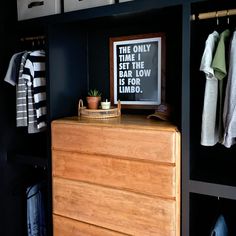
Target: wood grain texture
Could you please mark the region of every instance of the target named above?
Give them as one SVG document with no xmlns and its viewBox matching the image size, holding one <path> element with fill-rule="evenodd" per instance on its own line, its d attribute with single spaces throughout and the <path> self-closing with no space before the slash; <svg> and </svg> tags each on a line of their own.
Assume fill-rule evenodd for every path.
<svg viewBox="0 0 236 236">
<path fill-rule="evenodd" d="M 113 158 L 107 156 L 91 155 L 74 152 L 69 152 L 53 150 L 52 155 L 53 176 L 57 176 L 71 179 L 84 181 L 108 186 L 118 188 L 129 190 L 150 195 L 168 198 L 175 198 L 176 194 L 176 181 L 175 166 L 163 165 L 151 162 L 143 162 L 132 160 Z"/>
<path fill-rule="evenodd" d="M 180 134 L 176 127 L 166 122 L 154 122 L 143 117 L 127 115 L 118 119 L 98 120 L 86 120 L 75 117 L 70 117 L 52 122 L 52 152 L 53 198 L 53 211 L 55 215 L 65 216 L 54 221 L 54 236 L 67 235 L 76 235 L 77 230 L 82 235 L 102 235 L 99 230 L 111 230 L 109 232 L 128 235 L 143 236 L 180 236 L 180 203 L 181 173 Z"/>
<path fill-rule="evenodd" d="M 176 162 L 176 178 L 175 176 L 176 182 L 176 203 L 176 236 L 180 236 L 181 234 L 181 136 L 179 132 L 176 132 L 175 135 L 175 144 Z"/>
<path fill-rule="evenodd" d="M 110 127 L 125 128 L 139 129 L 148 130 L 157 130 L 161 131 L 178 132 L 178 131 L 177 127 L 173 124 L 169 122 L 157 120 L 155 119 L 147 119 L 147 116 L 143 115 L 132 115 L 122 114 L 120 117 L 112 119 L 90 119 L 78 117 L 79 116 L 66 117 L 52 121 L 52 125 L 54 125 L 54 123 L 63 124 L 76 124 L 82 126 L 91 126 L 89 125 L 96 126 Z"/>
<path fill-rule="evenodd" d="M 118 232 L 116 232 L 93 225 L 78 221 L 56 215 L 53 215 L 53 223 L 54 227 L 53 234 L 55 236 L 127 236 L 127 234 L 123 234 Z"/>
<path fill-rule="evenodd" d="M 116 231 L 138 236 L 172 236 L 176 235 L 176 224 L 175 201 L 171 200 L 166 200 L 159 198 L 154 198 L 146 196 L 125 191 L 118 190 L 85 183 L 77 181 L 74 181 L 53 177 L 53 210 L 54 214 L 63 215 L 67 217 L 81 221 L 87 222 L 94 225 L 101 226 Z"/>
<path fill-rule="evenodd" d="M 97 126 L 83 126 L 76 124 L 57 123 L 55 122 L 52 127 L 52 148 L 57 149 L 70 151 L 74 151 L 92 154 L 109 155 L 136 159 L 156 161 L 156 162 L 175 163 L 175 155 L 174 151 L 175 143 L 175 133 L 173 132 L 154 130 L 145 130 L 145 132 L 141 129 L 124 128 Z"/>
</svg>

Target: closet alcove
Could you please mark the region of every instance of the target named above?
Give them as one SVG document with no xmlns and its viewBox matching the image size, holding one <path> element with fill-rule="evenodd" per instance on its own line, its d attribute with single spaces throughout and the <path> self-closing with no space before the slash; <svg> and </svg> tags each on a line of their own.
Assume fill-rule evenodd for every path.
<svg viewBox="0 0 236 236">
<path fill-rule="evenodd" d="M 199 236 L 197 235 L 205 236 L 210 235 L 213 229 L 217 219 L 221 214 L 224 216 L 228 229 L 229 236 L 234 236 L 236 233 L 235 221 L 236 201 L 236 174 L 235 170 L 236 164 L 236 146 L 234 145 L 228 148 L 219 143 L 212 146 L 205 146 L 201 145 L 201 129 L 205 87 L 206 79 L 204 74 L 200 69 L 200 65 L 205 46 L 205 42 L 209 34 L 216 30 L 219 34 L 228 28 L 231 32 L 231 37 L 235 29 L 236 23 L 236 15 L 227 14 L 230 10 L 236 8 L 236 4 L 232 1 L 226 1 L 223 3 L 219 1 L 213 2 L 209 1 L 207 2 L 195 3 L 191 4 L 191 14 L 195 16 L 195 20 L 191 20 L 190 62 L 190 136 L 189 182 L 189 228 L 184 235 Z M 198 19 L 198 14 L 212 12 L 214 17 L 206 19 Z M 219 18 L 217 12 L 223 10 L 227 13 L 223 16 Z M 227 52 L 226 56 L 230 55 Z"/>
<path fill-rule="evenodd" d="M 11 102 L 8 107 L 9 119 L 8 123 L 10 127 L 8 129 L 8 135 L 11 139 L 11 143 L 6 150 L 6 165 L 4 170 L 6 174 L 7 181 L 6 185 L 8 189 L 5 193 L 7 200 L 6 205 L 10 205 L 9 210 L 5 219 L 5 227 L 2 234 L 7 236 L 16 235 L 23 236 L 28 235 L 28 230 L 29 226 L 27 221 L 29 205 L 28 203 L 34 194 L 32 196 L 30 190 L 36 185 L 40 185 L 39 190 L 35 192 L 35 196 L 40 192 L 42 195 L 42 201 L 44 206 L 40 208 L 45 216 L 45 228 L 48 236 L 51 234 L 50 214 L 51 210 L 50 193 L 51 193 L 50 170 L 50 160 L 48 157 L 49 153 L 47 148 L 50 140 L 50 124 L 44 132 L 32 133 L 28 133 L 28 127 L 17 127 L 16 123 L 16 103 L 17 105 L 16 87 L 10 85 L 4 82 L 10 92 Z M 48 54 L 47 49 L 45 28 L 44 30 L 36 25 L 35 29 L 30 30 L 26 27 L 22 28 L 18 25 L 14 25 L 15 29 L 15 33 L 11 40 L 13 41 L 11 49 L 8 53 L 8 56 L 5 60 L 8 67 L 10 60 L 14 53 L 16 53 L 25 51 L 30 52 L 38 50 L 44 50 L 46 53 L 46 59 Z M 10 221 L 14 227 L 9 230 Z M 46 73 L 48 68 L 46 65 Z"/>
<path fill-rule="evenodd" d="M 211 231 L 212 231 L 219 215 L 223 215 L 225 221 L 227 225 L 228 231 L 228 236 L 232 236 L 236 234 L 235 218 L 236 216 L 236 201 L 231 199 L 220 198 L 213 196 L 196 194 L 192 193 L 190 196 L 190 226 L 191 224 L 190 235 L 193 236 L 207 236 L 211 235 Z"/>
<path fill-rule="evenodd" d="M 50 46 L 49 50 L 50 80 L 50 101 L 51 105 L 50 114 L 50 119 L 62 118 L 65 114 L 76 114 L 78 98 L 85 98 L 89 88 L 97 88 L 102 91 L 103 97 L 110 98 L 110 78 L 109 37 L 115 37 L 142 34 L 160 32 L 164 32 L 165 36 L 166 54 L 166 61 L 164 62 L 166 66 L 166 72 L 165 76 L 166 82 L 166 101 L 175 109 L 174 122 L 180 125 L 181 115 L 181 68 L 182 64 L 181 60 L 176 61 L 176 58 L 181 57 L 181 42 L 182 26 L 181 24 L 182 10 L 180 6 L 176 6 L 159 9 L 155 9 L 129 12 L 129 14 L 121 13 L 97 18 L 97 17 L 87 20 L 80 20 L 76 19 L 72 20 L 53 24 L 49 29 L 49 40 Z M 172 24 L 168 19 L 168 14 L 171 14 L 177 27 L 173 29 Z M 138 110 L 129 111 L 123 110 L 124 113 L 130 112 L 133 113 L 141 113 L 144 111 Z M 58 104 L 63 104 L 68 108 L 59 109 Z M 145 113 L 150 114 L 154 110 L 150 110 Z M 71 88 L 71 80 L 75 86 Z M 175 43 L 171 43 L 174 37 Z M 63 70 L 58 70 L 58 68 L 63 68 Z"/>
<path fill-rule="evenodd" d="M 209 34 L 215 30 L 220 33 L 227 28 L 231 30 L 231 37 L 236 24 L 236 17 L 232 15 L 218 18 L 219 22 L 218 26 L 216 17 L 209 19 L 191 21 L 191 73 L 190 88 L 191 92 L 190 111 L 191 141 L 191 145 L 190 177 L 191 179 L 206 182 L 236 186 L 236 174 L 235 170 L 236 162 L 235 153 L 236 147 L 234 145 L 228 148 L 218 143 L 213 146 L 204 146 L 200 144 L 203 106 L 205 86 L 206 79 L 204 73 L 199 69 L 203 52 L 205 46 L 205 42 Z M 225 53 L 228 60 L 229 53 Z M 226 22 L 229 17 L 229 24 Z"/>
<path fill-rule="evenodd" d="M 1 25 L 0 30 L 2 42 L 0 46 L 2 50 L 0 59 L 1 65 L 0 73 L 3 79 L 11 56 L 15 52 L 26 49 L 30 50 L 29 46 L 23 46 L 21 38 L 45 35 L 45 48 L 47 56 L 47 90 L 48 122 L 62 117 L 76 115 L 78 99 L 85 96 L 89 87 L 96 87 L 101 90 L 105 96 L 109 96 L 109 37 L 156 32 L 164 32 L 166 36 L 166 68 L 167 98 L 175 110 L 174 120 L 181 132 L 182 157 L 182 209 L 181 213 L 182 221 L 181 236 L 200 236 L 208 235 L 214 221 L 219 213 L 219 205 L 223 205 L 223 209 L 229 228 L 230 236 L 236 236 L 234 223 L 236 208 L 236 147 L 226 148 L 219 144 L 212 147 L 205 147 L 200 144 L 202 114 L 205 80 L 203 73 L 199 71 L 200 62 L 204 47 L 205 41 L 209 33 L 216 29 L 216 19 L 190 21 L 191 15 L 207 12 L 224 10 L 236 8 L 236 0 L 135 0 L 129 2 L 65 13 L 57 15 L 21 21 L 17 21 L 16 10 L 16 1 L 5 1 L 0 10 Z M 0 235 L 9 236 L 25 236 L 26 231 L 24 217 L 25 212 L 24 197 L 15 185 L 24 186 L 25 178 L 46 177 L 48 182 L 47 195 L 48 207 L 47 211 L 49 232 L 48 236 L 52 236 L 51 203 L 51 133 L 50 126 L 46 133 L 38 134 L 31 137 L 24 130 L 15 128 L 15 89 L 1 80 L 0 94 L 1 120 L 0 157 L 0 182 L 2 187 L 0 209 L 2 213 L 2 227 L 0 227 Z M 219 27 L 221 31 L 227 23 L 227 17 L 219 17 Z M 236 17 L 230 15 L 230 29 L 234 30 L 236 26 Z M 35 169 L 35 165 L 46 165 L 48 169 L 41 168 Z M 7 12 L 11 14 L 10 19 Z"/>
<path fill-rule="evenodd" d="M 45 35 L 47 61 L 46 61 L 48 124 L 54 120 L 63 117 L 77 115 L 78 100 L 85 97 L 89 88 L 95 87 L 102 91 L 104 96 L 110 97 L 109 38 L 118 36 L 160 32 L 164 32 L 166 36 L 166 75 L 166 88 L 167 100 L 175 110 L 174 121 L 179 127 L 181 122 L 181 75 L 182 61 L 176 59 L 182 57 L 181 47 L 182 27 L 182 9 L 181 5 L 167 6 L 164 4 L 159 5 L 154 0 L 148 6 L 143 2 L 131 3 L 102 7 L 95 9 L 90 9 L 49 17 L 23 21 L 16 23 L 16 38 L 15 51 L 24 50 L 24 46 L 20 38 L 28 38 L 40 35 Z M 34 164 L 41 158 L 45 158 L 48 168 L 44 173 L 48 180 L 47 199 L 47 213 L 48 235 L 52 235 L 52 224 L 51 215 L 52 211 L 51 194 L 51 135 L 50 128 L 43 134 L 37 134 L 32 137 L 23 130 L 15 130 L 16 136 L 16 143 L 12 146 L 9 158 L 9 164 L 22 169 L 22 174 L 19 174 L 19 178 L 25 176 L 24 167 L 26 165 L 34 170 Z M 173 18 L 176 26 L 173 30 L 172 24 L 169 20 L 169 13 Z M 30 178 L 32 174 L 38 175 L 37 171 L 28 171 L 28 177 Z M 24 214 L 24 207 L 18 210 L 19 215 Z M 17 158 L 22 160 L 24 166 L 20 167 Z M 132 113 L 141 113 L 144 111 L 139 110 L 133 110 Z M 30 167 L 28 161 L 33 160 L 32 164 Z M 153 111 L 145 111 L 148 114 L 153 113 Z M 31 148 L 27 149 L 27 141 Z M 171 43 L 174 38 L 175 43 Z"/>
</svg>

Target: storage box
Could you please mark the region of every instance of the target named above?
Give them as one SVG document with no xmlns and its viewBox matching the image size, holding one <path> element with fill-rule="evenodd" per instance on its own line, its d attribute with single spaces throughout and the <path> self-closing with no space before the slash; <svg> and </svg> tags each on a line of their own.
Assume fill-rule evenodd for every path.
<svg viewBox="0 0 236 236">
<path fill-rule="evenodd" d="M 17 4 L 18 20 L 30 19 L 33 18 L 45 16 L 55 14 L 57 14 L 61 12 L 61 0 L 17 0 Z"/>
<path fill-rule="evenodd" d="M 119 3 L 131 1 L 134 1 L 132 0 L 119 0 Z"/>
<path fill-rule="evenodd" d="M 83 9 L 95 7 L 106 5 L 107 5 L 115 3 L 115 0 L 64 0 L 64 11 L 67 12 Z"/>
</svg>

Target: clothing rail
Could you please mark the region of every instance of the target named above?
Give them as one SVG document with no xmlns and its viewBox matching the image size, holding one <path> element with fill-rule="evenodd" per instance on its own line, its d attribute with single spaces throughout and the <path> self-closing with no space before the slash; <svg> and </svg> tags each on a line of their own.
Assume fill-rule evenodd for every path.
<svg viewBox="0 0 236 236">
<path fill-rule="evenodd" d="M 210 12 L 195 14 L 191 15 L 191 20 L 201 20 L 213 18 L 224 17 L 229 17 L 233 15 L 236 15 L 236 9 L 230 9 L 228 10 L 223 10 Z"/>
<path fill-rule="evenodd" d="M 41 35 L 38 36 L 26 37 L 21 38 L 20 41 L 29 41 L 40 40 L 44 40 L 45 38 L 45 36 Z"/>
</svg>

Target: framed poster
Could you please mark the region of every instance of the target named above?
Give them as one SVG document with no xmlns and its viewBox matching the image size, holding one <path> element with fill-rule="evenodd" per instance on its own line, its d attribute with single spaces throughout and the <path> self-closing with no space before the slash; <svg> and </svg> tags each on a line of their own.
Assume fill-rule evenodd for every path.
<svg viewBox="0 0 236 236">
<path fill-rule="evenodd" d="M 165 101 L 165 37 L 164 33 L 150 33 L 152 34 L 133 35 L 129 36 L 115 37 L 110 38 L 110 90 L 111 102 L 116 105 L 119 99 L 123 108 L 140 108 L 155 109 L 157 105 L 158 105 Z"/>
</svg>

